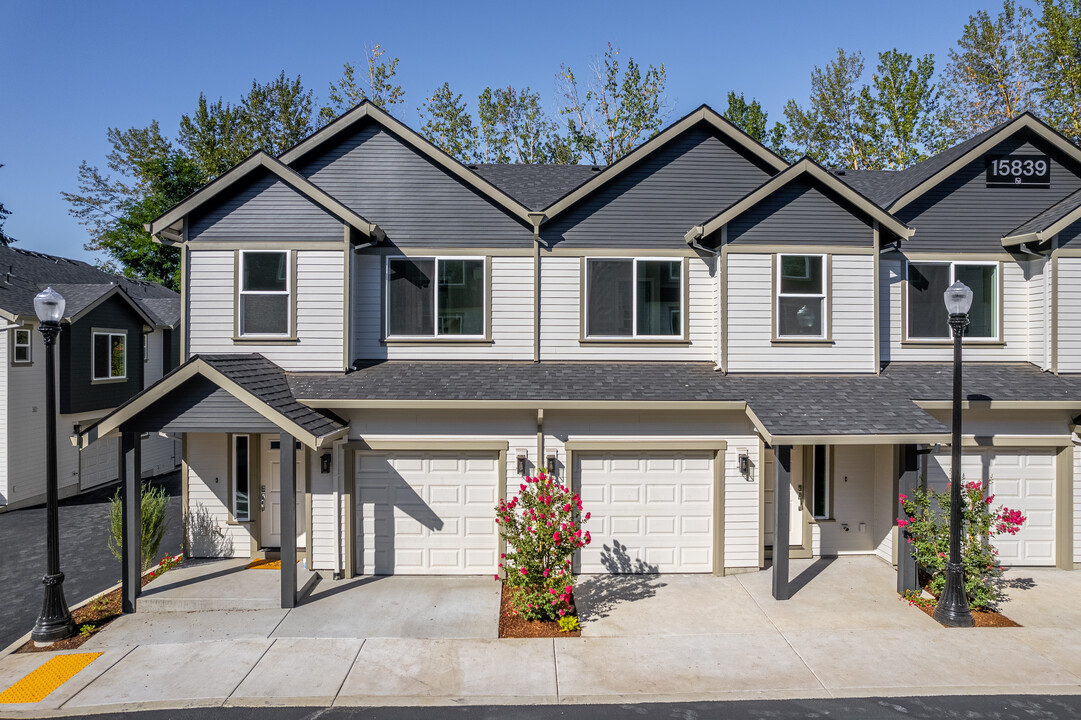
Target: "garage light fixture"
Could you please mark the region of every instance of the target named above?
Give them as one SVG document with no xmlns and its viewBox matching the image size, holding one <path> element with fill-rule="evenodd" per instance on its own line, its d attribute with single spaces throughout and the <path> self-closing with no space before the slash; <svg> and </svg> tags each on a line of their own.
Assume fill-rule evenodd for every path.
<svg viewBox="0 0 1081 720">
<path fill-rule="evenodd" d="M 527 466 L 528 450 L 519 447 L 516 452 L 516 471 L 519 476 L 526 476 L 527 472 Z"/>
<path fill-rule="evenodd" d="M 330 473 L 331 467 L 331 453 L 324 453 L 320 459 L 320 465 L 321 473 L 325 474 Z"/>
<path fill-rule="evenodd" d="M 738 457 L 738 465 L 739 471 L 745 478 L 749 478 L 751 470 L 749 454 L 743 450 Z"/>
<path fill-rule="evenodd" d="M 546 457 L 546 474 L 555 477 L 557 473 L 557 452 L 549 452 Z"/>
</svg>

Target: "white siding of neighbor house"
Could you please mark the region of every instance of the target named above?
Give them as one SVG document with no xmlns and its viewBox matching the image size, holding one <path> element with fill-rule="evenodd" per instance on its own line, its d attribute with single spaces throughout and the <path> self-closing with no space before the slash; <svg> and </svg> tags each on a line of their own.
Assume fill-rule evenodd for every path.
<svg viewBox="0 0 1081 720">
<path fill-rule="evenodd" d="M 193 557 L 250 557 L 250 536 L 249 525 L 229 524 L 231 498 L 228 497 L 229 458 L 227 434 L 222 433 L 187 433 L 188 486 L 188 515 L 197 519 L 203 517 L 209 520 L 210 535 L 207 540 L 189 540 L 189 551 Z"/>
<path fill-rule="evenodd" d="M 5 403 L 0 409 L 0 507 L 7 505 L 9 501 L 8 480 L 8 441 L 7 436 L 9 407 L 10 403 Z M 10 390 L 8 384 L 8 372 L 11 358 L 8 340 L 11 331 L 0 331 L 0 389 L 3 393 L 4 398 L 10 398 Z"/>
<path fill-rule="evenodd" d="M 1081 257 L 1059 257 L 1057 261 L 1057 318 L 1058 322 L 1057 333 L 1057 350 L 1058 372 L 1071 373 L 1081 372 Z"/>
<path fill-rule="evenodd" d="M 6 401 L 8 417 L 8 504 L 16 504 L 45 494 L 44 468 L 45 436 L 45 413 L 44 346 L 40 332 L 34 331 L 31 335 L 33 364 L 26 366 L 9 366 Z M 58 486 L 62 494 L 70 494 L 77 483 L 77 475 L 73 476 L 66 466 L 70 464 L 64 446 L 71 448 L 62 425 L 58 421 Z M 65 341 L 62 335 L 59 342 Z"/>
<path fill-rule="evenodd" d="M 343 369 L 344 309 L 344 252 L 305 250 L 297 249 L 296 308 L 295 324 L 298 342 L 290 344 L 233 343 L 235 309 L 234 286 L 234 252 L 193 249 L 190 254 L 188 301 L 188 354 L 258 352 L 287 370 L 306 371 L 331 371 Z"/>
<path fill-rule="evenodd" d="M 982 346 L 975 342 L 965 344 L 965 360 L 976 362 L 1028 361 L 1032 355 L 1030 345 L 1032 318 L 1030 287 L 1043 281 L 1034 278 L 1030 283 L 1026 276 L 1033 271 L 1028 264 L 1002 260 L 999 266 L 1003 276 L 1003 295 L 1002 302 L 1004 345 Z M 952 362 L 952 344 L 945 342 L 940 346 L 903 346 L 902 292 L 906 285 L 904 278 L 906 264 L 895 252 L 882 257 L 880 265 L 880 344 L 884 361 L 921 361 Z M 957 260 L 964 260 L 964 255 L 958 255 Z"/>
<path fill-rule="evenodd" d="M 872 373 L 875 368 L 873 332 L 873 258 L 869 255 L 833 255 L 829 291 L 832 303 L 829 333 L 834 341 L 832 345 L 805 347 L 772 343 L 773 320 L 772 254 L 728 253 L 727 308 L 727 368 L 729 372 L 827 372 Z"/>
<path fill-rule="evenodd" d="M 385 255 L 360 254 L 354 258 L 351 283 L 352 301 L 352 345 L 351 358 L 371 359 L 422 360 L 451 359 L 528 360 L 533 359 L 533 257 L 524 256 L 491 256 L 491 345 L 439 343 L 399 346 L 384 344 L 385 322 Z"/>
<path fill-rule="evenodd" d="M 582 258 L 573 256 L 542 256 L 541 269 L 541 359 L 611 361 L 616 360 L 715 361 L 717 285 L 714 275 L 715 259 L 688 258 L 686 266 L 689 284 L 689 346 L 650 346 L 630 344 L 615 344 L 609 346 L 579 342 L 583 330 L 581 320 Z M 641 253 L 637 257 L 647 257 L 649 253 Z"/>
</svg>

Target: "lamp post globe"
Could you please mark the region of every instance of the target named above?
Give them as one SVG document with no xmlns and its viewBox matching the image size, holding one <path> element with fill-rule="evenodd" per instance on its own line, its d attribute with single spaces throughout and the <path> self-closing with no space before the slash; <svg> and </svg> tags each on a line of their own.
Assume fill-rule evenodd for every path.
<svg viewBox="0 0 1081 720">
<path fill-rule="evenodd" d="M 951 502 L 949 526 L 949 555 L 946 567 L 945 586 L 933 613 L 934 618 L 944 625 L 952 627 L 972 627 L 974 622 L 968 602 L 961 559 L 962 507 L 961 483 L 962 447 L 962 342 L 964 330 L 969 324 L 969 313 L 973 300 L 973 291 L 961 282 L 956 280 L 944 293 L 944 301 L 949 314 L 948 322 L 952 332 L 954 348 L 951 461 Z"/>
<path fill-rule="evenodd" d="M 55 344 L 61 328 L 60 321 L 63 317 L 66 303 L 61 295 L 49 286 L 34 298 L 34 306 L 45 347 L 46 398 L 45 403 L 46 433 L 46 507 L 47 529 L 47 570 L 42 579 L 44 594 L 42 609 L 31 633 L 32 640 L 39 644 L 47 644 L 75 635 L 76 628 L 65 600 L 63 590 L 64 575 L 60 570 L 58 504 L 57 443 L 56 416 L 57 412 L 56 391 Z"/>
</svg>

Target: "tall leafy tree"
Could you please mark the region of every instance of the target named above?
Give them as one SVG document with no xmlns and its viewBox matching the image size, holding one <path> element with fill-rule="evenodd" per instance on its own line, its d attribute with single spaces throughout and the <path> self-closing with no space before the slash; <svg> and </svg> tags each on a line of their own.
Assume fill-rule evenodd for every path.
<svg viewBox="0 0 1081 720">
<path fill-rule="evenodd" d="M 0 202 L 0 246 L 7 246 L 15 240 L 3 230 L 3 226 L 6 219 L 12 213 L 5 208 L 2 202 Z M 4 164 L 0 164 L 0 168 L 2 168 Z"/>
<path fill-rule="evenodd" d="M 560 86 L 561 104 L 560 111 L 567 124 L 568 138 L 575 150 L 595 163 L 610 164 L 659 131 L 671 108 L 665 96 L 666 69 L 663 63 L 658 67 L 650 65 L 643 70 L 631 56 L 623 67 L 620 62 L 618 49 L 609 44 L 602 60 L 592 63 L 587 78 L 581 81 L 569 66 L 563 66 L 557 76 Z"/>
<path fill-rule="evenodd" d="M 448 83 L 444 82 L 426 101 L 424 105 L 418 108 L 418 115 L 423 123 L 420 129 L 420 134 L 441 149 L 462 162 L 473 162 L 477 160 L 478 146 L 478 134 L 467 106 L 461 95 L 454 93 Z"/>
<path fill-rule="evenodd" d="M 247 117 L 243 106 L 226 103 L 220 98 L 214 102 L 209 102 L 204 94 L 200 94 L 196 111 L 190 115 L 185 113 L 181 118 L 177 138 L 178 143 L 197 166 L 204 177 L 211 178 L 216 177 L 246 158 L 254 149 L 253 128 Z"/>
<path fill-rule="evenodd" d="M 974 13 L 964 27 L 956 48 L 949 51 L 949 62 L 943 76 L 943 92 L 946 99 L 950 129 L 956 138 L 970 137 L 1029 110 L 1039 110 L 1036 54 L 1033 45 L 1033 18 L 1031 10 L 1013 0 L 1005 0 L 1001 12 L 993 18 L 984 9 Z"/>
<path fill-rule="evenodd" d="M 558 149 L 562 144 L 557 136 L 557 125 L 548 119 L 542 107 L 540 97 L 528 87 L 519 90 L 509 86 L 493 90 L 487 87 L 478 98 L 478 112 L 481 143 L 479 152 L 485 162 L 542 163 L 562 160 Z"/>
<path fill-rule="evenodd" d="M 784 140 L 787 133 L 787 128 L 783 123 L 775 122 L 772 127 L 768 127 L 768 114 L 762 107 L 759 101 L 753 98 L 748 102 L 743 93 L 729 92 L 727 96 L 727 108 L 723 114 L 731 122 L 759 142 L 783 157 L 787 157 L 791 153 L 784 146 Z"/>
<path fill-rule="evenodd" d="M 1042 93 L 1044 119 L 1074 142 L 1081 143 L 1081 0 L 1041 0 L 1041 14 L 1037 21 L 1037 40 L 1034 44 L 1038 80 Z"/>
<path fill-rule="evenodd" d="M 287 78 L 283 70 L 277 79 L 262 84 L 253 79 L 251 89 L 241 102 L 245 120 L 249 127 L 253 146 L 272 155 L 278 155 L 313 132 L 313 91 L 304 89 L 300 77 Z"/>
<path fill-rule="evenodd" d="M 324 125 L 355 105 L 366 99 L 388 112 L 393 113 L 393 106 L 404 102 L 404 90 L 394 82 L 399 58 L 383 59 L 385 50 L 378 43 L 365 49 L 367 70 L 363 83 L 357 83 L 357 67 L 351 63 L 344 63 L 341 79 L 329 86 L 328 97 L 329 103 L 319 111 L 319 123 Z"/>
<path fill-rule="evenodd" d="M 934 57 L 930 54 L 915 59 L 911 54 L 893 49 L 879 54 L 879 62 L 870 84 L 861 90 L 861 104 L 874 110 L 863 110 L 863 116 L 877 119 L 877 127 L 866 127 L 875 155 L 868 160 L 869 166 L 891 169 L 903 169 L 947 148 L 950 139 L 940 101 L 940 92 L 932 80 L 934 73 Z"/>
</svg>

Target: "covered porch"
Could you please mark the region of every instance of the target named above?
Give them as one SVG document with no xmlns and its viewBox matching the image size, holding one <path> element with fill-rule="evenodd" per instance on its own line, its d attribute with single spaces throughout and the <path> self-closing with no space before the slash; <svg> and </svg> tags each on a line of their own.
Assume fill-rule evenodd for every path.
<svg viewBox="0 0 1081 720">
<path fill-rule="evenodd" d="M 313 467 L 329 463 L 331 443 L 348 433 L 348 425 L 332 414 L 311 409 L 293 399 L 284 370 L 258 354 L 196 356 L 84 432 L 78 438 L 83 448 L 104 437 L 119 437 L 120 470 L 123 516 L 123 605 L 125 613 L 135 613 L 140 594 L 140 435 L 153 432 L 179 433 L 185 438 L 182 471 L 186 556 L 221 557 L 252 555 L 226 574 L 245 572 L 246 585 L 267 585 L 261 591 L 280 598 L 280 608 L 294 608 L 314 577 L 309 571 L 312 538 L 310 502 L 306 504 Z M 186 587 L 204 583 L 209 579 L 193 568 L 191 578 L 179 578 L 147 593 L 147 600 L 157 604 L 166 586 Z M 244 570 L 245 565 L 260 554 L 280 562 L 280 568 Z M 298 545 L 306 563 L 298 569 Z"/>
</svg>

